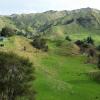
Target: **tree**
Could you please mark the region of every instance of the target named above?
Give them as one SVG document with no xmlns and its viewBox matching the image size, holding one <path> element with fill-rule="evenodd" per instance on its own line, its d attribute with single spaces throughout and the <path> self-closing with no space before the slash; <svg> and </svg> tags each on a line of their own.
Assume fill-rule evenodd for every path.
<svg viewBox="0 0 100 100">
<path fill-rule="evenodd" d="M 83 41 L 87 43 L 89 44 L 92 44 L 93 46 L 94 42 L 94 41 L 91 36 L 90 37 L 86 37 L 88 38 Z"/>
<path fill-rule="evenodd" d="M 71 41 L 71 38 L 68 36 L 66 36 L 65 39 L 69 41 Z"/>
<path fill-rule="evenodd" d="M 48 51 L 48 45 L 46 43 L 46 39 L 45 39 L 40 36 L 35 36 L 33 40 L 32 44 L 35 48 L 45 50 L 43 51 Z"/>
<path fill-rule="evenodd" d="M 92 37 L 87 37 L 86 39 L 82 40 L 78 40 L 74 43 L 77 44 L 79 46 L 81 46 L 87 48 L 89 48 L 87 47 L 91 44 L 94 45 L 94 39 L 93 41 Z"/>
<path fill-rule="evenodd" d="M 29 60 L 22 57 L 20 57 L 13 53 L 10 53 L 0 52 L 0 100 L 17 100 L 18 97 L 20 97 L 20 98 L 25 96 L 25 97 L 29 98 L 27 100 L 31 100 L 30 98 L 30 97 L 34 100 L 34 95 L 35 92 L 33 91 L 32 86 L 32 80 L 34 80 L 34 76 L 33 73 L 34 69 L 32 65 Z M 32 96 L 33 95 L 33 97 L 32 97 L 31 97 Z M 31 95 L 30 94 L 31 94 L 33 94 Z"/>
<path fill-rule="evenodd" d="M 6 37 L 11 36 L 15 34 L 17 30 L 10 27 L 6 27 L 2 28 L 0 35 Z"/>
<path fill-rule="evenodd" d="M 85 43 L 81 40 L 78 40 L 74 43 L 79 46 L 79 47 L 83 45 Z"/>
</svg>

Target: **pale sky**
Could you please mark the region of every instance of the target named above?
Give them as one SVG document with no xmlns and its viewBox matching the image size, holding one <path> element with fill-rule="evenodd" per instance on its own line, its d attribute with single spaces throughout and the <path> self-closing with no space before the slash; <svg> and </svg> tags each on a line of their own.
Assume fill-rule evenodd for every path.
<svg viewBox="0 0 100 100">
<path fill-rule="evenodd" d="M 57 11 L 62 10 L 71 10 L 76 9 L 89 7 L 99 9 L 100 11 L 100 0 L 0 0 L 0 15 L 14 14 L 17 13 L 31 13 L 42 12 L 50 10 L 59 10 Z"/>
</svg>

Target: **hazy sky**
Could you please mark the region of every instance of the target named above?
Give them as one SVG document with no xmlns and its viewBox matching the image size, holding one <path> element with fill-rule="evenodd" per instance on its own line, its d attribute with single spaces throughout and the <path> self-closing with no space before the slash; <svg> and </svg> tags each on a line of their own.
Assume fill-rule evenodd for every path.
<svg viewBox="0 0 100 100">
<path fill-rule="evenodd" d="M 41 12 L 49 10 L 70 10 L 75 9 L 88 7 L 100 9 L 100 1 L 98 0 L 0 0 L 0 14 L 7 15 L 7 14 L 20 13 L 30 13 Z"/>
</svg>

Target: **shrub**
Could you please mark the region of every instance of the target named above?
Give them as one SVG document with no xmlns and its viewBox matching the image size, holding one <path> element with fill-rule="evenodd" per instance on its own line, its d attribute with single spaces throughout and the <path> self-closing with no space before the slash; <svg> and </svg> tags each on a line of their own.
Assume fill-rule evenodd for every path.
<svg viewBox="0 0 100 100">
<path fill-rule="evenodd" d="M 90 37 L 86 37 L 88 38 L 83 41 L 86 42 L 88 44 L 92 44 L 93 46 L 94 42 L 94 41 L 90 35 Z"/>
<path fill-rule="evenodd" d="M 24 96 L 28 98 L 27 100 L 30 100 L 29 98 L 32 96 L 33 99 L 31 99 L 34 100 L 34 93 L 35 93 L 32 88 L 32 80 L 34 80 L 34 76 L 33 73 L 34 69 L 32 65 L 29 60 L 22 57 L 17 56 L 17 55 L 12 53 L 8 53 L 0 52 L 0 100 L 17 100 L 18 97 L 22 97 Z M 31 93 L 32 95 L 30 95 Z"/>
<path fill-rule="evenodd" d="M 39 36 L 35 36 L 33 40 L 32 44 L 35 48 L 45 50 L 43 51 L 48 51 L 48 45 L 46 43 L 46 39 L 44 39 Z"/>
<path fill-rule="evenodd" d="M 69 41 L 72 41 L 70 37 L 68 36 L 66 36 L 65 39 Z"/>
<path fill-rule="evenodd" d="M 2 27 L 2 30 L 0 34 L 2 36 L 6 37 L 14 35 L 16 32 L 16 30 L 12 28 L 8 27 L 4 27 L 3 29 Z"/>
<path fill-rule="evenodd" d="M 79 46 L 80 46 L 84 44 L 84 42 L 80 40 L 78 40 L 74 43 Z"/>
</svg>

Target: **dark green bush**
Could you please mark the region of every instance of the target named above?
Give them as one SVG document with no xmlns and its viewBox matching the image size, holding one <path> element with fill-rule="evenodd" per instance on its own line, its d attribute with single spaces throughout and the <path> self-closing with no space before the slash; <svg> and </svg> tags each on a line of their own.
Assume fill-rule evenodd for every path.
<svg viewBox="0 0 100 100">
<path fill-rule="evenodd" d="M 15 34 L 17 30 L 9 27 L 6 27 L 2 28 L 0 35 L 6 37 L 11 36 Z"/>
<path fill-rule="evenodd" d="M 43 51 L 48 51 L 48 46 L 46 42 L 46 39 L 44 39 L 39 36 L 35 36 L 33 40 L 32 44 L 35 48 L 45 50 Z"/>
<path fill-rule="evenodd" d="M 33 88 L 32 87 L 32 82 L 34 79 L 34 74 L 33 76 L 34 69 L 32 65 L 29 60 L 22 57 L 20 57 L 13 53 L 10 53 L 0 52 L 0 100 L 18 100 L 15 98 L 26 96 L 24 97 L 30 98 L 32 96 L 33 99 L 31 100 L 34 100 L 34 93 L 35 93 Z M 26 99 L 29 100 L 31 99 Z M 33 95 L 30 95 L 31 94 Z"/>
</svg>

